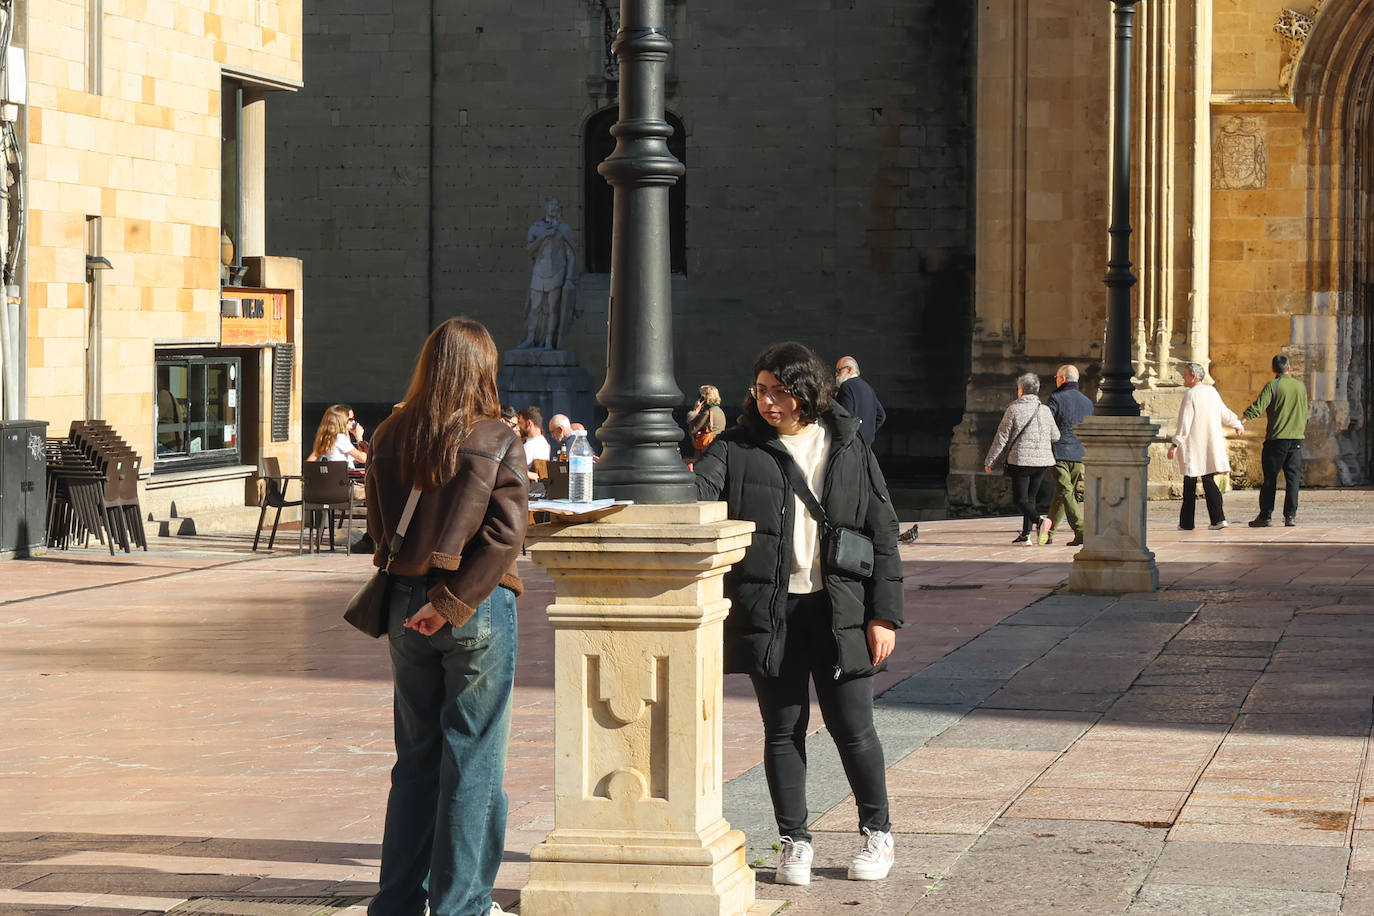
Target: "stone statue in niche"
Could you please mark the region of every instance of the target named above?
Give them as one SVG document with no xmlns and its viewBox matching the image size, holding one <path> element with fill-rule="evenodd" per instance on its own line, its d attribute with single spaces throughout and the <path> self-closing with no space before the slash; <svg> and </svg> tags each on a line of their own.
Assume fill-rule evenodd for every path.
<svg viewBox="0 0 1374 916">
<path fill-rule="evenodd" d="M 1214 134 L 1213 149 L 1213 188 L 1227 190 L 1265 188 L 1267 180 L 1266 144 L 1261 123 L 1256 119 L 1232 116 L 1218 126 Z"/>
<path fill-rule="evenodd" d="M 576 314 L 578 275 L 575 242 L 570 226 L 561 220 L 559 199 L 551 197 L 545 201 L 545 216 L 531 225 L 527 233 L 526 246 L 532 264 L 525 311 L 525 334 L 517 349 L 559 349 Z"/>
</svg>

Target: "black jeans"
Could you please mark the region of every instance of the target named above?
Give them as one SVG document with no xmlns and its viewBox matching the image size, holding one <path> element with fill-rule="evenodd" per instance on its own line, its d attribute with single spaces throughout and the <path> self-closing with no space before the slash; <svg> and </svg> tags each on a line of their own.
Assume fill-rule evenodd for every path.
<svg viewBox="0 0 1374 916">
<path fill-rule="evenodd" d="M 1224 507 L 1222 495 L 1216 482 L 1214 473 L 1201 476 L 1210 525 L 1218 524 L 1225 519 Z M 1184 476 L 1183 499 L 1180 511 L 1179 527 L 1187 530 L 1194 529 L 1196 497 L 1196 489 L 1199 478 Z"/>
<path fill-rule="evenodd" d="M 1283 513 L 1285 519 L 1295 519 L 1297 511 L 1300 483 L 1303 439 L 1275 439 L 1265 441 L 1262 450 L 1262 462 L 1263 480 L 1259 497 L 1259 517 L 1266 520 L 1271 518 L 1275 503 L 1278 475 L 1281 470 L 1285 478 L 1285 497 Z"/>
<path fill-rule="evenodd" d="M 1048 515 L 1049 506 L 1053 496 L 1053 487 L 1044 486 L 1048 476 L 1049 467 L 1033 467 L 1008 464 L 1006 468 L 1012 483 L 1012 495 L 1014 504 L 1023 514 L 1021 535 L 1026 535 L 1032 532 L 1040 517 Z"/>
<path fill-rule="evenodd" d="M 858 808 L 859 825 L 874 831 L 890 829 L 883 749 L 873 724 L 873 685 L 871 676 L 837 680 L 834 675 L 837 658 L 830 600 L 824 590 L 807 595 L 788 595 L 781 671 L 776 679 L 752 675 L 765 732 L 764 767 L 780 835 L 810 842 L 806 786 L 806 740 L 810 708 L 809 681 L 814 681 L 822 718 L 835 743 Z"/>
</svg>

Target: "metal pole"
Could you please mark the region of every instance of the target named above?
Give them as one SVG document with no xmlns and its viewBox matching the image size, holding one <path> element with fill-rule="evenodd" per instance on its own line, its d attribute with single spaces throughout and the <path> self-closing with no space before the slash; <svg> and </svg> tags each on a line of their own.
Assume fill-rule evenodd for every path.
<svg viewBox="0 0 1374 916">
<path fill-rule="evenodd" d="M 683 401 L 673 373 L 669 236 L 669 189 L 686 170 L 666 147 L 672 130 L 664 118 L 664 69 L 672 46 L 664 27 L 664 0 L 622 0 L 620 28 L 612 49 L 620 64 L 619 119 L 611 131 L 617 142 L 613 152 L 597 170 L 614 187 L 614 214 L 611 265 L 606 381 L 596 398 L 608 411 L 608 421 L 596 431 L 604 450 L 593 477 L 597 496 L 634 499 L 638 503 L 669 504 L 695 502 L 695 486 L 678 449 L 684 433 L 674 420 L 671 411 Z"/>
<path fill-rule="evenodd" d="M 1131 352 L 1131 291 L 1136 282 L 1129 255 L 1130 224 L 1132 51 L 1136 0 L 1113 0 L 1115 27 L 1115 70 L 1112 102 L 1113 138 L 1108 270 L 1103 280 L 1108 289 L 1106 336 L 1101 397 L 1095 411 L 1099 416 L 1140 416 L 1141 410 L 1133 395 Z"/>
</svg>

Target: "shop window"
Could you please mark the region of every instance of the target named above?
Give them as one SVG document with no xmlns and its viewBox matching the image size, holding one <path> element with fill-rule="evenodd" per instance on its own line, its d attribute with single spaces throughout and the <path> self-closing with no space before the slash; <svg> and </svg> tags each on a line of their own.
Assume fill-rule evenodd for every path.
<svg viewBox="0 0 1374 916">
<path fill-rule="evenodd" d="M 597 166 L 615 150 L 616 141 L 610 131 L 618 119 L 618 108 L 612 107 L 597 113 L 588 120 L 584 140 L 585 216 L 586 271 L 593 273 L 610 273 L 614 194 L 613 187 L 597 172 Z M 686 272 L 685 220 L 686 197 L 684 176 L 669 188 L 670 271 L 679 274 Z M 686 145 L 684 125 L 681 119 L 668 112 L 664 117 L 674 132 L 668 140 L 668 149 L 678 161 L 686 165 Z"/>
<path fill-rule="evenodd" d="M 161 470 L 240 463 L 239 411 L 240 359 L 234 358 L 187 356 L 159 356 L 155 361 L 156 459 L 155 468 Z"/>
</svg>

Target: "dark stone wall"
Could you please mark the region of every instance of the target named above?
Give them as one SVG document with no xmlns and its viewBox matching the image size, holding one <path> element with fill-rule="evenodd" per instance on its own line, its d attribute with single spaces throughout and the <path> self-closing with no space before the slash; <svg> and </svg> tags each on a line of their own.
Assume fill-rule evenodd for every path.
<svg viewBox="0 0 1374 916">
<path fill-rule="evenodd" d="M 703 382 L 720 386 L 728 409 L 740 402 L 754 355 L 776 339 L 807 341 L 828 361 L 853 354 L 890 414 L 876 446 L 895 487 L 943 486 L 951 430 L 962 416 L 973 298 L 973 9 L 969 4 L 854 0 L 670 4 L 669 29 L 675 41 L 668 105 L 687 130 L 686 273 L 674 278 L 676 373 L 687 404 Z M 399 397 L 429 323 L 463 312 L 486 322 L 503 349 L 519 340 L 528 271 L 523 236 L 546 195 L 557 194 L 580 242 L 583 238 L 583 128 L 605 104 L 600 18 L 586 1 L 558 7 L 476 1 L 436 14 L 432 186 L 429 3 L 337 1 L 305 4 L 305 91 L 271 99 L 269 164 L 269 247 L 304 259 L 306 275 L 306 401 L 386 404 Z M 606 276 L 589 274 L 582 285 L 583 315 L 570 343 L 600 383 L 605 352 Z"/>
</svg>

